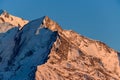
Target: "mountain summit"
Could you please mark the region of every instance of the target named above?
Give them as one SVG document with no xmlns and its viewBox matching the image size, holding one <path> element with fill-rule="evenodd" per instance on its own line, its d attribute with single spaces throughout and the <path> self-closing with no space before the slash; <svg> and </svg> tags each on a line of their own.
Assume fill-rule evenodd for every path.
<svg viewBox="0 0 120 80">
<path fill-rule="evenodd" d="M 28 21 L 18 17 L 14 16 L 10 14 L 6 11 L 4 10 L 0 10 L 0 30 L 1 34 L 3 32 L 5 32 L 14 27 L 20 27 L 20 30 L 26 23 L 27 25 Z"/>
<path fill-rule="evenodd" d="M 1 16 L 0 14 L 0 25 L 1 30 L 0 41 L 0 80 L 120 80 L 120 54 L 116 51 L 113 49 L 109 47 L 104 43 L 99 41 L 93 40 L 78 34 L 75 32 L 71 30 L 65 30 L 60 27 L 57 23 L 52 20 L 47 16 L 42 17 L 38 19 L 30 21 L 24 20 L 20 18 L 13 16 L 9 14 L 8 13 L 9 17 L 5 17 L 6 14 L 2 14 Z M 9 28 L 10 24 L 13 27 Z M 9 24 L 9 25 L 6 25 L 6 23 Z M 5 31 L 4 27 L 6 27 Z"/>
</svg>

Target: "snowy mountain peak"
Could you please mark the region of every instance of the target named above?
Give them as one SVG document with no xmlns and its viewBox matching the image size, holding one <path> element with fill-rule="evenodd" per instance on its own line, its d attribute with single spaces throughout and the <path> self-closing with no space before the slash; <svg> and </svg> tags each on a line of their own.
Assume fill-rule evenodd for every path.
<svg viewBox="0 0 120 80">
<path fill-rule="evenodd" d="M 0 80 L 120 80 L 120 54 L 114 50 L 108 47 L 105 43 L 87 38 L 71 30 L 65 30 L 60 27 L 57 23 L 52 20 L 47 16 L 39 18 L 40 19 L 33 20 L 29 22 L 18 17 L 12 16 L 14 15 L 7 14 L 7 16 L 5 15 L 0 15 L 0 30 L 3 30 L 0 36 Z M 20 26 L 20 30 L 18 27 L 14 28 L 16 26 Z M 12 27 L 7 27 L 9 26 L 14 26 Z"/>
<path fill-rule="evenodd" d="M 32 21 L 31 21 L 22 28 L 23 29 L 18 30 L 18 26 L 17 28 L 13 28 L 9 30 L 1 35 L 0 36 L 0 55 L 0 80 L 34 80 L 35 78 L 35 72 L 38 64 L 39 65 L 44 64 L 47 60 L 53 44 L 56 40 L 57 36 L 57 32 L 54 32 L 46 28 L 41 28 L 40 25 L 41 25 L 44 18 L 43 17 Z"/>
<path fill-rule="evenodd" d="M 0 33 L 1 33 L 5 32 L 14 27 L 19 27 L 21 29 L 24 25 L 28 23 L 28 21 L 18 17 L 14 16 L 10 14 L 4 10 L 0 10 Z"/>
<path fill-rule="evenodd" d="M 46 28 L 47 28 L 53 31 L 57 31 L 61 32 L 62 30 L 62 29 L 57 23 L 52 20 L 47 16 L 45 16 L 43 20 L 43 21 L 42 25 Z"/>
</svg>

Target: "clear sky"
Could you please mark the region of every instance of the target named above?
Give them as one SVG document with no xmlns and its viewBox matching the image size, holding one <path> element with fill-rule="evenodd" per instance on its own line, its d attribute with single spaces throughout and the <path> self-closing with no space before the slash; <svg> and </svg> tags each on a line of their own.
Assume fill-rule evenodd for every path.
<svg viewBox="0 0 120 80">
<path fill-rule="evenodd" d="M 93 39 L 99 40 L 106 43 L 108 45 L 116 50 L 120 51 L 120 46 L 119 48 L 120 42 L 120 0 L 0 0 L 0 8 L 3 9 L 7 10 L 10 13 L 17 16 L 21 17 L 25 19 L 32 20 L 46 15 L 48 16 L 57 22 L 65 29 L 71 29 L 83 35 Z"/>
</svg>

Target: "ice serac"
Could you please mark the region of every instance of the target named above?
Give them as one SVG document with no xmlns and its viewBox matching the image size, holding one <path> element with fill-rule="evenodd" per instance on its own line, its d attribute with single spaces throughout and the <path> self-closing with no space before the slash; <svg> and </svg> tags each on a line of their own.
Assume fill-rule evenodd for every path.
<svg viewBox="0 0 120 80">
<path fill-rule="evenodd" d="M 10 14 L 6 11 L 4 10 L 0 10 L 0 33 L 2 33 L 6 32 L 10 29 L 14 28 L 15 27 L 19 27 L 21 29 L 24 25 L 28 23 L 28 21 L 18 17 L 14 16 Z"/>
<path fill-rule="evenodd" d="M 43 25 L 44 25 L 49 29 L 53 31 L 58 31 L 58 33 L 57 40 L 55 41 L 53 46 L 49 55 L 49 58 L 46 63 L 37 67 L 36 76 L 36 80 L 120 80 L 120 69 L 118 52 L 109 47 L 105 44 L 102 42 L 94 40 L 88 38 L 78 34 L 75 32 L 71 30 L 65 30 L 61 29 L 59 25 L 55 22 L 46 17 L 44 21 L 43 20 Z"/>
<path fill-rule="evenodd" d="M 41 26 L 41 25 L 43 21 L 44 17 L 37 19 L 32 21 L 27 24 L 20 30 L 18 28 L 14 28 L 10 30 L 5 33 L 3 33 L 0 37 L 0 56 L 0 80 L 35 80 L 35 74 L 37 66 L 38 65 L 44 64 L 47 61 L 48 57 L 49 54 L 53 44 L 56 40 L 57 36 L 57 32 L 56 31 L 52 31 L 46 28 L 42 27 Z"/>
</svg>

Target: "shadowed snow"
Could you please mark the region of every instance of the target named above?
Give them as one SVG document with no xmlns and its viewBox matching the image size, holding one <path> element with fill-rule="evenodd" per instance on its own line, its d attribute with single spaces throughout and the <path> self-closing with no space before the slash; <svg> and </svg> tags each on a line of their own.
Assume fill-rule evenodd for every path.
<svg viewBox="0 0 120 80">
<path fill-rule="evenodd" d="M 48 58 L 48 56 L 50 52 L 52 45 L 56 40 L 57 36 L 57 32 L 52 32 L 52 31 L 48 29 L 43 27 L 44 28 L 39 28 L 42 22 L 43 18 L 42 18 L 35 20 L 26 25 L 22 30 L 18 31 L 18 28 L 12 29 L 6 33 L 1 35 L 0 42 L 1 40 L 0 50 L 1 52 L 0 57 L 2 58 L 0 62 L 1 67 L 0 68 L 0 79 L 5 80 L 34 80 L 35 70 L 36 72 L 36 66 L 45 63 Z M 37 35 L 36 33 L 37 30 Z"/>
</svg>

